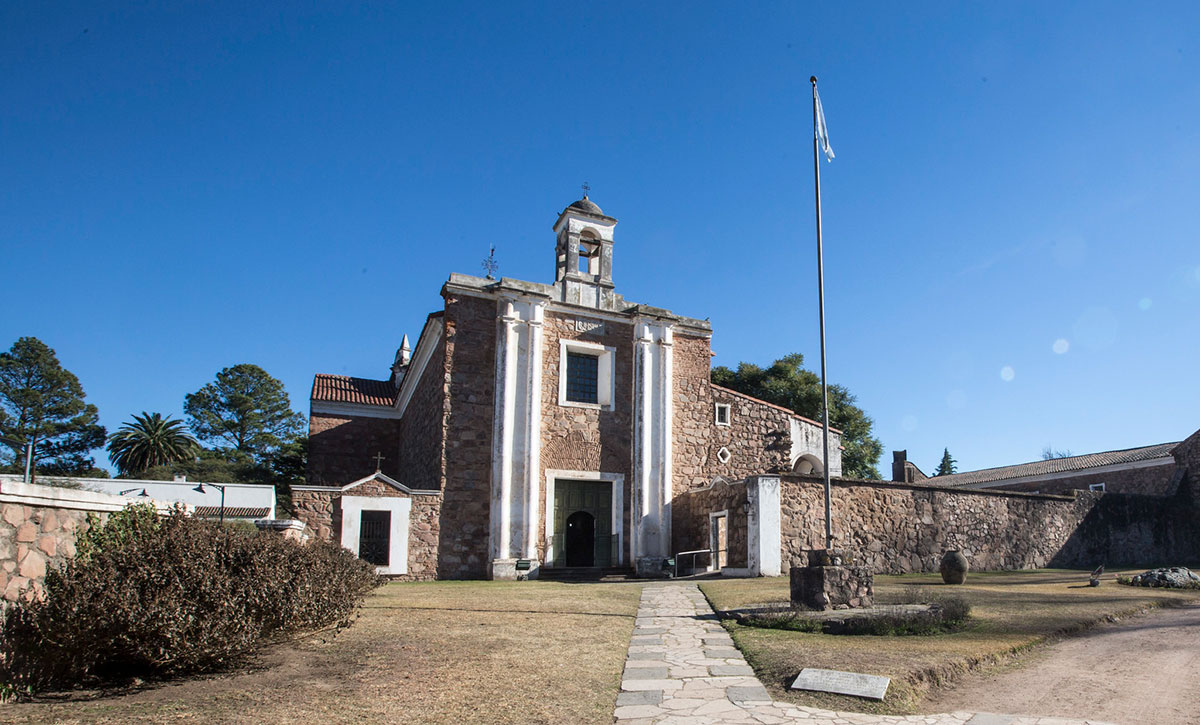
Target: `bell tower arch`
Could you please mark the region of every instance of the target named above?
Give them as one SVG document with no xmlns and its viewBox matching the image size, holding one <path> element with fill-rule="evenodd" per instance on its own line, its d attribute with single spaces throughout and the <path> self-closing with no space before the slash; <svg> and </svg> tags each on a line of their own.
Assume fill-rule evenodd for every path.
<svg viewBox="0 0 1200 725">
<path fill-rule="evenodd" d="M 556 261 L 555 286 L 559 289 L 560 301 L 592 308 L 614 310 L 617 302 L 612 277 L 613 253 L 613 232 L 618 220 L 603 214 L 602 210 L 584 194 L 583 198 L 572 203 L 561 212 L 553 228 L 556 235 Z"/>
</svg>

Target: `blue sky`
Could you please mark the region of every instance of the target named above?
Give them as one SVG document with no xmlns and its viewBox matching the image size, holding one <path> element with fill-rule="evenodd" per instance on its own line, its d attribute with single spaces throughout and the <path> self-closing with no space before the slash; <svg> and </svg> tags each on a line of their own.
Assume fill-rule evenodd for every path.
<svg viewBox="0 0 1200 725">
<path fill-rule="evenodd" d="M 493 242 L 505 277 L 552 281 L 554 216 L 590 182 L 593 199 L 617 219 L 614 280 L 626 298 L 713 320 L 715 364 L 765 363 L 794 350 L 818 364 L 809 75 L 818 74 L 836 160 L 823 168 L 830 377 L 858 395 L 887 451 L 902 448 L 928 472 L 947 446 L 964 470 L 1036 459 L 1046 444 L 1080 453 L 1179 440 L 1200 427 L 1200 243 L 1196 240 L 1200 189 L 1200 7 L 1186 3 L 824 3 L 269 4 L 265 3 L 9 4 L 0 10 L 0 236 L 5 272 L 0 347 L 28 334 L 44 340 L 79 378 L 110 430 L 142 410 L 182 416 L 182 400 L 229 364 L 255 362 L 286 383 L 296 409 L 305 411 L 314 372 L 384 378 L 403 332 L 415 337 L 450 272 L 476 273 Z"/>
</svg>

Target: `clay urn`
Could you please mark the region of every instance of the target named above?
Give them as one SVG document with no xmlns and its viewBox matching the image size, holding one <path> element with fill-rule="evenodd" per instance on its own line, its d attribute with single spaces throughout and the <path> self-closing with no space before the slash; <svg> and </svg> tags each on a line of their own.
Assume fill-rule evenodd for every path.
<svg viewBox="0 0 1200 725">
<path fill-rule="evenodd" d="M 944 583 L 957 585 L 963 583 L 969 570 L 969 563 L 965 556 L 958 550 L 950 550 L 945 553 L 941 560 L 939 569 Z"/>
</svg>

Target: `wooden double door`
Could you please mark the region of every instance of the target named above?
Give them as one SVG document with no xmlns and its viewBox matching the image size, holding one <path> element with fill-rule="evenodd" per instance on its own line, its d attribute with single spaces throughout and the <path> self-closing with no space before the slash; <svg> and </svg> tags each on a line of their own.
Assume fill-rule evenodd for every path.
<svg viewBox="0 0 1200 725">
<path fill-rule="evenodd" d="M 555 481 L 553 509 L 553 564 L 557 567 L 610 567 L 618 561 L 617 539 L 612 530 L 612 483 L 605 481 L 581 481 L 560 479 Z"/>
</svg>

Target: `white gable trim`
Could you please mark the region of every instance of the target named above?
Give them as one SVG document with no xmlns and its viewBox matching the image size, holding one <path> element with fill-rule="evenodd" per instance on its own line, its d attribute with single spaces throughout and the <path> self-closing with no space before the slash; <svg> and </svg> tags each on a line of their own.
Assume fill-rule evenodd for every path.
<svg viewBox="0 0 1200 725">
<path fill-rule="evenodd" d="M 378 471 L 367 476 L 343 486 L 293 486 L 292 490 L 299 491 L 330 492 L 345 492 L 369 482 L 377 480 L 399 491 L 409 495 L 441 495 L 441 490 L 432 490 L 412 489 L 384 474 Z"/>
<path fill-rule="evenodd" d="M 399 389 L 395 409 L 399 418 L 403 416 L 419 382 L 423 375 L 442 334 L 443 322 L 441 318 L 432 318 L 428 322 L 419 340 L 408 369 Z"/>
</svg>

